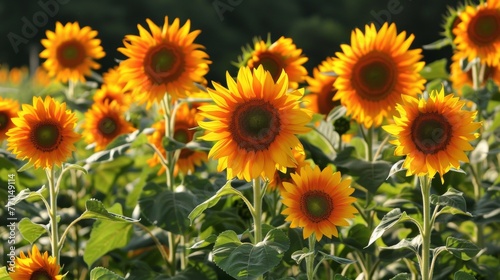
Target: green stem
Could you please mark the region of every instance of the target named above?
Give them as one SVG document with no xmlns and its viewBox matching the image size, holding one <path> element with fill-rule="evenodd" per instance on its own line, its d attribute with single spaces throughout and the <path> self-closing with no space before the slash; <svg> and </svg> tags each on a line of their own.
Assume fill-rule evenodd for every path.
<svg viewBox="0 0 500 280">
<path fill-rule="evenodd" d="M 475 165 L 471 165 L 470 168 L 472 172 L 472 182 L 474 189 L 474 199 L 477 206 L 479 202 L 482 196 L 481 179 L 480 179 L 482 176 L 481 171 L 482 169 L 479 162 Z M 476 244 L 479 248 L 483 248 L 484 246 L 484 229 L 482 224 L 476 224 Z"/>
<path fill-rule="evenodd" d="M 138 222 L 134 224 L 138 226 L 147 233 L 151 237 L 159 251 L 163 258 L 168 264 L 168 255 L 165 250 L 163 246 L 156 236 L 145 226 L 139 222 Z M 172 254 L 172 252 L 169 253 Z"/>
<path fill-rule="evenodd" d="M 51 244 L 52 255 L 55 259 L 57 264 L 60 265 L 60 256 L 59 237 L 58 232 L 57 209 L 57 201 L 58 191 L 54 181 L 55 177 L 55 173 L 54 168 L 49 168 L 45 170 L 48 179 L 49 187 L 49 202 L 50 208 L 49 212 L 50 222 Z"/>
<path fill-rule="evenodd" d="M 171 232 L 169 231 L 167 232 L 169 247 L 169 251 L 168 260 L 170 264 L 171 274 L 171 276 L 174 276 L 176 273 L 176 254 L 177 248 L 175 239 L 175 235 Z"/>
<path fill-rule="evenodd" d="M 431 279 L 432 273 L 430 270 L 430 250 L 431 228 L 431 219 L 430 214 L 431 210 L 430 205 L 430 195 L 431 179 L 427 176 L 419 177 L 421 188 L 422 197 L 423 203 L 423 232 L 421 233 L 423 241 L 422 245 L 421 260 L 421 274 L 422 280 L 427 280 Z"/>
<path fill-rule="evenodd" d="M 261 181 L 260 177 L 253 179 L 253 203 L 254 201 L 253 207 L 253 211 L 254 235 L 254 244 L 257 244 L 262 241 L 262 205 L 262 201 L 263 195 L 262 197 Z M 261 280 L 263 277 L 261 274 L 257 279 Z"/>
<path fill-rule="evenodd" d="M 309 280 L 313 280 L 315 276 L 314 262 L 315 256 L 315 241 L 316 243 L 315 234 L 313 233 L 308 237 L 308 242 L 309 252 L 313 252 L 313 253 L 307 256 L 305 262 L 306 260 L 306 269 L 307 279 Z"/>
</svg>

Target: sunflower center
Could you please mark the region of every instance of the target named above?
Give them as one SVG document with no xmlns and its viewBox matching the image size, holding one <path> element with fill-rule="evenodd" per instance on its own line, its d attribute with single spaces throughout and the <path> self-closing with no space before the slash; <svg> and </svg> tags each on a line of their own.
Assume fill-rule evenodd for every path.
<svg viewBox="0 0 500 280">
<path fill-rule="evenodd" d="M 341 104 L 339 100 L 334 101 L 333 98 L 337 92 L 337 89 L 333 87 L 333 81 L 330 83 L 325 84 L 322 88 L 322 92 L 321 97 L 318 101 L 318 105 L 319 113 L 321 114 L 328 115 L 332 109 L 340 105 Z"/>
<path fill-rule="evenodd" d="M 238 105 L 235 109 L 230 123 L 229 128 L 234 140 L 240 148 L 250 151 L 259 151 L 267 149 L 279 134 L 281 126 L 280 122 L 279 111 L 268 102 L 260 99 L 254 99 Z"/>
<path fill-rule="evenodd" d="M 98 129 L 101 134 L 106 137 L 112 137 L 117 133 L 118 129 L 118 125 L 115 119 L 114 119 L 110 117 L 103 117 L 98 123 Z"/>
<path fill-rule="evenodd" d="M 183 143 L 187 143 L 192 140 L 193 134 L 190 130 L 184 127 L 176 129 L 175 128 L 174 135 L 174 139 L 179 142 Z M 176 125 L 178 125 L 177 123 Z"/>
<path fill-rule="evenodd" d="M 45 152 L 50 152 L 57 149 L 60 143 L 62 142 L 63 138 L 60 132 L 60 128 L 58 124 L 49 122 L 47 123 L 39 123 L 35 125 L 31 132 L 30 137 L 32 143 L 36 149 Z"/>
<path fill-rule="evenodd" d="M 496 40 L 500 38 L 500 13 L 497 12 L 497 10 L 485 10 L 481 13 L 480 11 L 474 18 L 471 19 L 471 27 L 467 31 L 469 36 L 474 43 L 481 45 L 485 45 L 490 44 Z"/>
<path fill-rule="evenodd" d="M 51 280 L 52 278 L 50 274 L 46 271 L 43 268 L 32 273 L 30 277 L 30 280 Z"/>
<path fill-rule="evenodd" d="M 396 83 L 397 70 L 394 61 L 387 54 L 377 51 L 372 51 L 363 57 L 354 65 L 353 69 L 352 84 L 357 93 L 364 99 L 371 101 L 378 101 L 383 99 L 391 93 Z"/>
<path fill-rule="evenodd" d="M 418 149 L 425 154 L 434 154 L 446 148 L 450 141 L 452 136 L 452 126 L 443 115 L 435 112 L 420 114 L 414 121 L 412 126 L 411 135 L 413 141 Z"/>
<path fill-rule="evenodd" d="M 270 53 L 264 53 L 259 56 L 259 61 L 255 67 L 256 69 L 260 65 L 262 65 L 265 70 L 270 72 L 271 76 L 272 76 L 274 81 L 277 81 L 283 69 L 282 63 L 280 62 L 276 56 Z"/>
<path fill-rule="evenodd" d="M 0 112 L 0 131 L 5 129 L 7 127 L 9 120 L 9 116 L 4 112 Z"/>
<path fill-rule="evenodd" d="M 171 82 L 178 78 L 183 72 L 184 64 L 182 57 L 174 47 L 167 45 L 159 45 L 150 49 L 146 55 L 144 59 L 144 67 L 145 71 L 148 76 L 154 83 L 158 84 L 162 84 Z"/>
<path fill-rule="evenodd" d="M 57 60 L 63 67 L 68 68 L 75 68 L 79 66 L 84 62 L 86 55 L 85 49 L 83 45 L 79 42 L 75 40 L 72 40 L 64 42 L 58 46 L 56 53 Z"/>
<path fill-rule="evenodd" d="M 301 198 L 300 206 L 302 213 L 311 221 L 317 223 L 327 219 L 331 214 L 333 210 L 333 202 L 331 197 L 326 193 L 322 191 L 318 190 L 314 190 L 306 192 Z"/>
</svg>

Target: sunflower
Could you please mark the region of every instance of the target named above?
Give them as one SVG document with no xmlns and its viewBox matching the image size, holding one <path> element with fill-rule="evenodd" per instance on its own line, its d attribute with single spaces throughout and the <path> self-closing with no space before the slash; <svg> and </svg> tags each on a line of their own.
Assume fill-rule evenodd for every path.
<svg viewBox="0 0 500 280">
<path fill-rule="evenodd" d="M 60 103 L 48 96 L 44 100 L 40 97 L 33 97 L 33 105 L 23 104 L 22 109 L 18 114 L 18 117 L 11 119 L 15 126 L 6 133 L 8 137 L 8 149 L 21 160 L 29 159 L 29 163 L 33 164 L 35 168 L 50 168 L 54 165 L 60 166 L 71 154 L 71 152 L 75 150 L 74 143 L 80 139 L 80 135 L 74 131 L 77 119 L 74 113 L 66 109 L 66 103 Z"/>
<path fill-rule="evenodd" d="M 116 100 L 110 102 L 105 100 L 105 103 L 94 103 L 90 109 L 85 114 L 85 122 L 83 125 L 83 133 L 86 142 L 90 144 L 95 143 L 95 150 L 97 151 L 105 149 L 107 145 L 113 141 L 117 136 L 133 132 L 135 129 L 130 123 L 126 121 L 123 115 L 123 110 Z"/>
<path fill-rule="evenodd" d="M 455 53 L 452 57 L 452 62 L 450 66 L 450 80 L 454 89 L 456 90 L 457 94 L 462 95 L 462 89 L 465 85 L 473 87 L 472 69 L 466 72 L 462 71 L 461 61 L 464 56 L 459 53 Z M 485 86 L 488 79 L 492 79 L 496 84 L 500 84 L 500 65 L 492 66 L 484 65 L 484 75 L 482 83 L 478 86 Z"/>
<path fill-rule="evenodd" d="M 399 117 L 394 117 L 395 124 L 383 126 L 383 129 L 396 137 L 391 143 L 396 145 L 395 156 L 406 156 L 402 167 L 407 169 L 407 176 L 413 175 L 422 176 L 428 174 L 432 179 L 436 173 L 440 174 L 443 182 L 443 175 L 452 168 L 460 169 L 460 161 L 469 162 L 465 152 L 473 149 L 469 142 L 477 138 L 479 134 L 473 132 L 481 127 L 481 123 L 474 122 L 477 112 L 473 112 L 462 110 L 465 102 L 451 94 L 445 96 L 443 87 L 439 92 L 433 90 L 428 99 L 420 99 L 410 96 L 404 96 L 402 103 L 397 105 L 396 109 L 399 113 Z"/>
<path fill-rule="evenodd" d="M 55 32 L 51 31 L 46 32 L 47 39 L 42 39 L 41 43 L 45 48 L 40 54 L 40 58 L 47 58 L 43 65 L 48 72 L 50 76 L 61 82 L 67 82 L 68 80 L 85 82 L 85 77 L 90 75 L 92 69 L 99 69 L 100 65 L 93 60 L 105 57 L 105 53 L 100 45 L 101 41 L 95 38 L 98 32 L 86 26 L 81 29 L 78 22 L 68 23 L 64 26 L 59 22 L 57 22 Z"/>
<path fill-rule="evenodd" d="M 212 83 L 215 89 L 209 89 L 209 93 L 215 103 L 214 105 L 207 105 L 199 107 L 202 116 L 206 117 L 209 121 L 200 121 L 198 125 L 209 132 L 201 139 L 209 141 L 217 141 L 209 153 L 209 158 L 218 159 L 218 170 L 227 169 L 227 179 L 235 177 L 249 181 L 260 176 L 267 178 L 273 177 L 276 169 L 284 171 L 285 167 L 294 167 L 296 163 L 291 150 L 298 145 L 299 141 L 296 135 L 310 131 L 305 125 L 311 120 L 311 112 L 300 107 L 300 99 L 304 93 L 299 89 L 288 93 L 288 77 L 284 70 L 275 83 L 270 73 L 260 66 L 256 69 L 251 69 L 247 67 L 240 68 L 235 82 L 228 72 L 226 74 L 228 89 L 216 83 Z"/>
<path fill-rule="evenodd" d="M 55 258 L 53 256 L 49 256 L 48 252 L 44 252 L 42 256 L 36 245 L 33 245 L 31 253 L 30 251 L 27 257 L 21 250 L 20 257 L 17 257 L 15 263 L 15 272 L 10 273 L 9 276 L 14 280 L 28 280 L 32 279 L 55 280 L 59 280 L 63 279 L 64 275 L 59 274 L 61 268 L 57 263 Z"/>
<path fill-rule="evenodd" d="M 14 123 L 12 121 L 13 118 L 16 117 L 19 110 L 19 104 L 16 100 L 5 98 L 0 97 L 0 142 L 5 139 L 7 138 L 6 133 L 8 130 L 14 127 Z"/>
<path fill-rule="evenodd" d="M 336 79 L 336 77 L 327 73 L 333 71 L 333 58 L 329 57 L 322 62 L 319 66 L 313 69 L 313 77 L 308 77 L 306 78 L 309 85 L 308 89 L 311 94 L 306 95 L 303 100 L 306 101 L 306 106 L 314 112 L 327 116 L 334 107 L 341 105 L 339 101 L 333 101 L 333 98 L 338 90 L 333 85 Z"/>
<path fill-rule="evenodd" d="M 499 64 L 500 58 L 500 0 L 489 0 L 477 6 L 470 5 L 466 6 L 465 10 L 461 12 L 459 16 L 461 21 L 452 31 L 456 35 L 454 42 L 458 50 L 463 53 L 468 60 L 471 61 L 478 58 L 489 66 L 495 66 Z"/>
<path fill-rule="evenodd" d="M 0 65 L 0 84 L 5 84 L 11 86 L 19 86 L 22 82 L 28 78 L 29 74 L 28 68 L 27 67 L 23 67 L 17 68 L 18 67 L 9 68 L 8 66 L 4 65 Z"/>
<path fill-rule="evenodd" d="M 293 155 L 297 163 L 295 167 L 287 167 L 284 173 L 280 170 L 276 170 L 274 176 L 270 178 L 269 184 L 268 186 L 268 190 L 271 191 L 278 189 L 278 190 L 283 191 L 284 190 L 283 183 L 292 181 L 291 174 L 294 173 L 301 168 L 309 164 L 306 161 L 306 156 L 302 145 L 300 144 L 293 149 Z"/>
<path fill-rule="evenodd" d="M 124 42 L 125 47 L 117 49 L 129 58 L 121 62 L 120 67 L 121 80 L 126 82 L 126 90 L 132 90 L 135 97 L 142 103 L 147 102 L 149 106 L 152 102 L 161 100 L 166 92 L 174 98 L 185 97 L 189 92 L 198 90 L 195 83 L 204 83 L 204 76 L 208 71 L 210 62 L 207 54 L 203 51 L 204 47 L 193 42 L 200 32 L 199 30 L 190 32 L 190 21 L 181 27 L 177 17 L 170 26 L 165 16 L 165 23 L 161 29 L 150 20 L 146 20 L 152 33 L 150 33 L 138 24 L 139 36 L 127 35 Z"/>
<path fill-rule="evenodd" d="M 282 36 L 276 42 L 271 43 L 269 38 L 266 43 L 265 41 L 259 39 L 255 39 L 253 50 L 249 47 L 245 49 L 242 57 L 240 57 L 239 66 L 247 66 L 251 68 L 256 68 L 261 64 L 264 68 L 264 69 L 270 72 L 275 82 L 277 81 L 281 74 L 282 70 L 284 70 L 288 76 L 289 82 L 289 88 L 294 89 L 298 89 L 298 84 L 304 81 L 307 75 L 307 70 L 303 65 L 309 58 L 302 56 L 302 49 L 297 49 L 291 38 L 286 38 Z"/>
<path fill-rule="evenodd" d="M 379 126 L 385 118 L 392 116 L 394 107 L 401 99 L 401 94 L 415 95 L 423 90 L 425 81 L 418 72 L 424 68 L 424 62 L 418 61 L 422 58 L 421 49 L 408 50 L 414 38 L 413 34 L 406 38 L 406 32 L 397 33 L 395 24 L 388 25 L 386 22 L 377 33 L 374 23 L 365 27 L 365 35 L 357 28 L 351 34 L 351 45 L 341 45 L 343 52 L 336 52 L 337 57 L 333 63 L 333 70 L 338 76 L 334 84 L 338 90 L 333 99 L 338 100 L 347 108 L 347 115 L 352 115 L 353 119 L 366 127 Z"/>
<path fill-rule="evenodd" d="M 127 109 L 131 103 L 131 96 L 123 91 L 123 88 L 116 84 L 102 84 L 100 88 L 95 91 L 93 98 L 94 102 L 103 104 L 106 102 L 110 103 L 115 100 L 117 104 L 124 109 Z"/>
<path fill-rule="evenodd" d="M 292 222 L 290 227 L 294 228 L 299 227 L 303 227 L 303 238 L 306 239 L 314 232 L 318 242 L 324 236 L 330 238 L 333 236 L 338 237 L 338 233 L 337 226 L 349 226 L 347 219 L 354 218 L 354 214 L 358 212 L 352 204 L 356 201 L 356 198 L 350 196 L 355 190 L 350 187 L 351 179 L 342 180 L 340 172 L 333 172 L 332 166 L 328 166 L 322 170 L 317 166 L 313 168 L 307 165 L 291 175 L 293 182 L 283 182 L 284 189 L 281 193 L 283 203 L 287 208 L 280 213 L 287 216 L 284 220 Z"/>
<path fill-rule="evenodd" d="M 177 110 L 175 117 L 174 130 L 173 138 L 177 141 L 183 143 L 187 143 L 193 140 L 195 132 L 194 128 L 197 126 L 197 122 L 200 118 L 196 108 L 190 108 L 188 103 L 182 103 Z M 174 168 L 174 176 L 177 176 L 179 172 L 186 174 L 194 172 L 196 167 L 201 165 L 208 160 L 206 152 L 192 150 L 184 147 L 180 152 Z M 156 130 L 148 137 L 150 142 L 163 154 L 165 154 L 165 150 L 163 146 L 163 139 L 165 135 L 165 120 L 157 122 L 151 126 Z M 159 157 L 155 152 L 154 157 L 148 160 L 148 164 L 152 167 L 158 165 L 160 161 Z M 160 174 L 166 171 L 163 165 L 159 171 Z"/>
</svg>

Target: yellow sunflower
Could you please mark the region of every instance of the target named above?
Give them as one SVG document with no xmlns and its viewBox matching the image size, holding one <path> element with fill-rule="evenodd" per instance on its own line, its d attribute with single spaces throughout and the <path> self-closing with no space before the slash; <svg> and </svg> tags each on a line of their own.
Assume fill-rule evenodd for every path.
<svg viewBox="0 0 500 280">
<path fill-rule="evenodd" d="M 97 151 L 105 149 L 107 145 L 113 141 L 117 136 L 133 132 L 135 129 L 130 123 L 125 120 L 122 107 L 118 104 L 116 100 L 110 101 L 112 102 L 107 101 L 104 103 L 94 103 L 90 109 L 85 114 L 85 122 L 83 125 L 83 133 L 86 142 L 90 144 L 95 143 L 95 150 Z"/>
<path fill-rule="evenodd" d="M 395 124 L 383 126 L 383 129 L 398 138 L 390 142 L 396 146 L 395 155 L 406 156 L 402 167 L 407 169 L 407 176 L 414 175 L 420 176 L 429 175 L 432 179 L 436 173 L 440 174 L 443 181 L 443 175 L 452 168 L 460 169 L 460 161 L 469 162 L 465 152 L 473 149 L 469 142 L 477 138 L 479 134 L 473 132 L 481 127 L 481 123 L 474 122 L 477 112 L 473 112 L 462 110 L 465 102 L 451 94 L 445 96 L 443 87 L 439 92 L 433 90 L 428 99 L 420 99 L 410 96 L 404 96 L 402 103 L 397 105 L 396 109 L 399 113 L 399 117 L 394 117 Z"/>
<path fill-rule="evenodd" d="M 195 83 L 204 83 L 204 76 L 208 71 L 210 62 L 207 54 L 203 51 L 204 47 L 193 42 L 201 31 L 197 30 L 190 32 L 190 21 L 181 27 L 177 17 L 170 26 L 167 16 L 161 29 L 150 20 L 146 20 L 151 31 L 150 33 L 138 24 L 139 36 L 127 35 L 124 42 L 125 47 L 117 49 L 129 58 L 121 62 L 120 67 L 121 80 L 126 82 L 126 90 L 133 90 L 134 97 L 142 103 L 147 102 L 149 106 L 152 102 L 161 100 L 166 93 L 175 98 L 185 97 L 189 92 L 198 90 Z"/>
<path fill-rule="evenodd" d="M 80 135 L 74 131 L 77 119 L 74 113 L 66 109 L 66 103 L 60 103 L 48 96 L 44 100 L 40 97 L 33 97 L 33 105 L 23 104 L 17 118 L 11 119 L 15 126 L 6 133 L 8 137 L 8 149 L 21 160 L 28 159 L 33 164 L 35 168 L 51 168 L 55 165 L 60 166 L 71 154 L 75 150 L 74 143 L 80 139 Z"/>
<path fill-rule="evenodd" d="M 467 5 L 464 11 L 461 12 L 459 16 L 461 21 L 453 30 L 455 37 L 454 42 L 458 50 L 463 53 L 468 60 L 471 61 L 478 58 L 489 66 L 495 66 L 499 64 L 500 58 L 500 0 L 489 0 L 479 5 Z"/>
<path fill-rule="evenodd" d="M 333 98 L 338 90 L 334 87 L 334 83 L 337 77 L 328 74 L 329 72 L 333 72 L 333 58 L 329 57 L 326 60 L 322 61 L 320 65 L 313 69 L 313 77 L 306 77 L 310 94 L 304 96 L 303 100 L 305 101 L 306 107 L 315 112 L 326 116 L 335 107 L 340 105 L 340 101 L 333 101 Z"/>
<path fill-rule="evenodd" d="M 6 133 L 8 130 L 14 127 L 14 123 L 12 121 L 13 118 L 16 117 L 19 110 L 19 104 L 16 100 L 5 98 L 0 97 L 0 142 L 5 139 L 7 138 Z"/>
<path fill-rule="evenodd" d="M 297 163 L 295 167 L 287 167 L 284 173 L 280 170 L 276 170 L 274 176 L 270 178 L 269 184 L 267 190 L 272 191 L 277 189 L 283 192 L 284 188 L 283 183 L 292 181 L 291 174 L 296 172 L 296 171 L 309 164 L 306 160 L 305 153 L 303 147 L 300 143 L 298 146 L 293 149 L 293 155 Z"/>
<path fill-rule="evenodd" d="M 209 141 L 216 141 L 209 153 L 209 158 L 218 159 L 218 171 L 227 170 L 227 179 L 235 177 L 249 181 L 260 176 L 267 178 L 273 177 L 276 169 L 283 170 L 287 167 L 294 167 L 296 163 L 291 150 L 298 145 L 299 141 L 296 135 L 309 131 L 306 125 L 311 119 L 311 112 L 300 107 L 300 99 L 304 93 L 299 89 L 288 93 L 288 77 L 284 70 L 276 82 L 268 71 L 260 66 L 256 69 L 251 69 L 247 67 L 240 68 L 235 82 L 228 72 L 226 76 L 228 89 L 217 83 L 213 83 L 214 89 L 209 89 L 210 95 L 214 101 L 215 105 L 207 105 L 199 107 L 200 113 L 210 121 L 199 121 L 199 126 L 209 132 L 201 139 Z"/>
<path fill-rule="evenodd" d="M 386 22 L 377 33 L 374 23 L 365 27 L 365 33 L 356 28 L 351 34 L 351 45 L 341 45 L 342 51 L 335 53 L 337 57 L 334 61 L 333 70 L 338 76 L 334 84 L 338 90 L 333 99 L 338 100 L 347 108 L 347 115 L 352 115 L 353 119 L 367 127 L 380 126 L 385 118 L 392 116 L 394 107 L 401 99 L 401 95 L 405 94 L 414 96 L 424 88 L 425 81 L 418 72 L 424 68 L 424 62 L 419 62 L 422 57 L 420 49 L 408 50 L 414 38 L 413 34 L 406 38 L 406 32 L 397 33 L 395 24 L 388 25 Z"/>
<path fill-rule="evenodd" d="M 14 280 L 28 280 L 32 279 L 55 280 L 62 280 L 64 275 L 59 274 L 61 267 L 57 264 L 56 260 L 53 256 L 49 256 L 48 252 L 44 252 L 42 256 L 36 245 L 33 245 L 31 252 L 28 252 L 28 257 L 22 252 L 20 252 L 20 257 L 17 257 L 15 263 L 15 272 L 10 273 L 9 276 Z"/>
<path fill-rule="evenodd" d="M 307 165 L 291 175 L 293 182 L 283 182 L 284 189 L 281 193 L 283 203 L 287 208 L 282 211 L 282 214 L 287 216 L 285 220 L 291 222 L 290 228 L 303 227 L 303 238 L 307 239 L 313 232 L 318 242 L 324 236 L 331 238 L 333 236 L 338 237 L 338 233 L 337 226 L 349 226 L 347 219 L 354 218 L 354 214 L 358 212 L 352 204 L 357 200 L 350 195 L 354 192 L 354 188 L 350 188 L 351 179 L 342 180 L 340 172 L 333 172 L 332 166 L 328 166 L 322 170 L 317 166 L 313 168 Z"/>
<path fill-rule="evenodd" d="M 455 53 L 452 57 L 452 62 L 450 66 L 450 80 L 452 83 L 453 88 L 454 88 L 458 95 L 462 95 L 462 87 L 466 85 L 470 86 L 472 89 L 473 85 L 472 70 L 465 72 L 462 69 L 461 64 L 461 60 L 464 56 L 459 53 Z M 478 86 L 483 87 L 489 79 L 493 79 L 496 84 L 500 84 L 500 64 L 495 66 L 484 65 L 484 75 L 482 83 Z"/>
<path fill-rule="evenodd" d="M 101 41 L 95 38 L 98 32 L 87 26 L 80 28 L 79 23 L 68 23 L 64 26 L 59 22 L 57 22 L 55 32 L 51 31 L 46 32 L 47 39 L 42 39 L 41 43 L 45 48 L 40 54 L 40 58 L 47 58 L 43 65 L 48 72 L 50 76 L 61 82 L 66 82 L 69 80 L 85 82 L 85 76 L 91 76 L 91 69 L 99 69 L 100 65 L 93 60 L 104 57 L 105 53 L 100 45 Z"/>
<path fill-rule="evenodd" d="M 94 102 L 103 104 L 106 102 L 110 103 L 115 100 L 117 104 L 124 109 L 127 109 L 131 103 L 131 95 L 124 92 L 122 87 L 117 84 L 105 84 L 107 83 L 101 85 L 101 87 L 95 91 L 93 98 Z"/>
<path fill-rule="evenodd" d="M 253 51 L 251 48 L 244 50 L 243 57 L 239 60 L 240 66 L 247 66 L 251 68 L 256 68 L 261 64 L 264 68 L 264 69 L 270 72 L 274 80 L 277 81 L 281 74 L 282 70 L 284 70 L 288 76 L 289 82 L 289 88 L 294 89 L 298 89 L 298 84 L 304 81 L 307 75 L 307 71 L 303 64 L 309 59 L 302 55 L 302 49 L 297 49 L 291 38 L 286 38 L 282 36 L 276 42 L 271 43 L 269 38 L 267 42 L 257 39 L 255 41 Z"/>
</svg>

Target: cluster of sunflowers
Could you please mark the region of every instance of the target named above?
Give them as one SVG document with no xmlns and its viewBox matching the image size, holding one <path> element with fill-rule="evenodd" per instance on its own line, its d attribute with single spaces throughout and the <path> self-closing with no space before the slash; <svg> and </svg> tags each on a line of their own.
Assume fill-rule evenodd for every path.
<svg viewBox="0 0 500 280">
<path fill-rule="evenodd" d="M 18 193 L 8 197 L 8 205 L 26 215 L 19 223 L 18 247 L 32 245 L 27 257 L 21 249 L 19 256 L 0 271 L 1 279 L 230 279 L 432 279 L 482 279 L 500 276 L 499 252 L 497 235 L 500 200 L 498 184 L 499 159 L 496 150 L 500 120 L 497 116 L 500 76 L 500 0 L 488 0 L 451 9 L 440 46 L 448 42 L 454 50 L 449 75 L 445 69 L 446 59 L 425 66 L 421 49 L 410 49 L 415 36 L 397 31 L 396 24 L 384 23 L 378 30 L 373 23 L 352 31 L 349 45 L 344 43 L 334 57 L 328 57 L 309 74 L 303 64 L 308 60 L 289 38 L 255 40 L 253 46 L 244 47 L 236 75 L 226 72 L 226 86 L 205 80 L 211 61 L 203 46 L 194 42 L 201 31 L 192 31 L 189 19 L 183 26 L 178 18 L 170 22 L 166 16 L 162 27 L 147 19 L 149 30 L 138 24 L 139 35 L 126 35 L 119 51 L 125 56 L 117 65 L 100 76 L 98 59 L 106 56 L 96 31 L 76 23 L 56 24 L 55 31 L 47 31 L 40 57 L 46 60 L 31 79 L 27 69 L 0 69 L 3 97 L 0 97 L 1 174 L 16 174 L 19 179 Z M 27 91 L 20 84 L 28 79 L 33 102 L 20 105 L 14 97 Z M 21 210 L 33 204 L 39 213 Z M 36 244 L 51 250 L 41 253 Z"/>
</svg>

